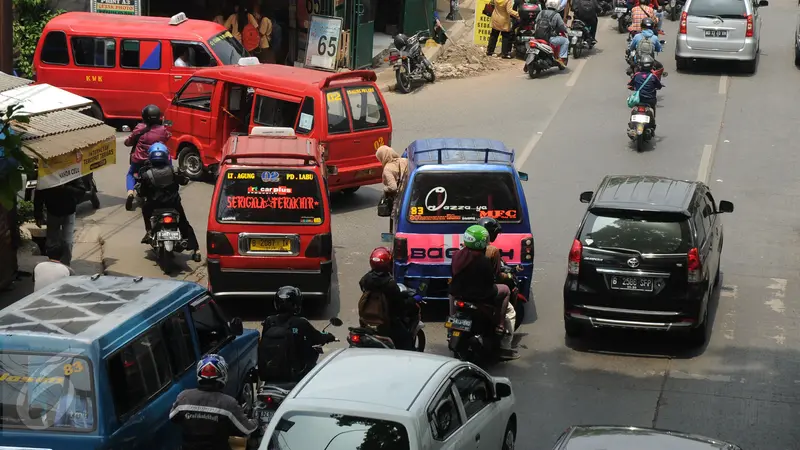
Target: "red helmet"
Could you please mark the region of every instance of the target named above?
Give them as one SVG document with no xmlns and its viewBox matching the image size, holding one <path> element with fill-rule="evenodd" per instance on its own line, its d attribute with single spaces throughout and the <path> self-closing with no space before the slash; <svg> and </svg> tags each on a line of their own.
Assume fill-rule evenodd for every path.
<svg viewBox="0 0 800 450">
<path fill-rule="evenodd" d="M 371 252 L 370 257 L 370 266 L 373 271 L 387 273 L 391 271 L 392 261 L 392 257 L 391 253 L 389 249 L 385 247 L 378 247 Z"/>
</svg>

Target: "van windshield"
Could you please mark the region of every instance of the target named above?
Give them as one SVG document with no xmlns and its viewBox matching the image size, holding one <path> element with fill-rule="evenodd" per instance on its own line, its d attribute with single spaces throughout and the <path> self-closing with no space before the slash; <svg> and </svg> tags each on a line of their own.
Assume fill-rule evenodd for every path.
<svg viewBox="0 0 800 450">
<path fill-rule="evenodd" d="M 484 217 L 493 217 L 500 222 L 517 223 L 521 221 L 522 215 L 514 177 L 510 172 L 443 172 L 436 171 L 418 173 L 413 180 L 408 208 L 408 220 L 413 223 L 430 222 L 473 223 Z"/>
<path fill-rule="evenodd" d="M 317 225 L 324 222 L 324 209 L 317 174 L 311 170 L 290 169 L 251 170 L 237 169 L 224 172 L 217 207 L 217 220 L 222 223 L 232 223 L 241 222 L 283 224 L 308 224 Z"/>
<path fill-rule="evenodd" d="M 225 31 L 209 39 L 208 43 L 212 50 L 221 61 L 223 65 L 234 65 L 238 63 L 240 58 L 249 56 L 249 54 L 239 41 L 233 37 L 233 36 L 229 31 Z"/>
<path fill-rule="evenodd" d="M 0 352 L 0 428 L 23 428 L 32 430 L 67 431 L 92 431 L 95 427 L 95 393 L 92 381 L 92 365 L 86 358 L 69 355 L 43 354 L 8 352 Z"/>
</svg>

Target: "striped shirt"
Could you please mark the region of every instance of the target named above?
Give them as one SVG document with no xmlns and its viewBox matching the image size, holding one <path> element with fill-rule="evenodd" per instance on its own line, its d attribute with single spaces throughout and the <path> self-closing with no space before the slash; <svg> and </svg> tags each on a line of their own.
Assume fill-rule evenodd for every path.
<svg viewBox="0 0 800 450">
<path fill-rule="evenodd" d="M 655 12 L 653 8 L 649 6 L 640 5 L 638 6 L 634 6 L 631 11 L 632 19 L 632 23 L 630 27 L 629 26 L 629 31 L 641 32 L 641 23 L 643 19 L 648 18 L 652 19 L 654 23 L 658 22 Z"/>
</svg>

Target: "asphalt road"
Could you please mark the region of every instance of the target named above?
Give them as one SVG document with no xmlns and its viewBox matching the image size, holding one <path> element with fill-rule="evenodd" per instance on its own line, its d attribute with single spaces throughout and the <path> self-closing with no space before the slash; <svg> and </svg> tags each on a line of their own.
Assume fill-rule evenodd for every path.
<svg viewBox="0 0 800 450">
<path fill-rule="evenodd" d="M 482 137 L 499 139 L 518 150 L 519 168 L 531 176 L 525 187 L 537 244 L 534 295 L 520 338 L 521 360 L 493 368 L 493 373 L 512 378 L 521 428 L 517 444 L 532 450 L 548 450 L 561 432 L 571 424 L 603 423 L 661 427 L 702 434 L 735 442 L 747 449 L 794 450 L 800 447 L 800 366 L 798 312 L 800 209 L 795 209 L 800 193 L 800 180 L 794 175 L 799 156 L 790 141 L 800 121 L 795 99 L 800 75 L 794 67 L 792 41 L 796 17 L 792 2 L 782 1 L 763 9 L 760 68 L 755 76 L 740 75 L 734 70 L 676 73 L 673 59 L 676 22 L 666 24 L 668 47 L 661 59 L 670 73 L 659 103 L 657 139 L 650 151 L 636 154 L 624 132 L 628 120 L 623 55 L 625 37 L 611 30 L 611 19 L 600 19 L 599 48 L 587 58 L 570 61 L 569 69 L 529 81 L 520 68 L 479 78 L 440 82 L 408 95 L 387 94 L 395 128 L 393 144 L 399 150 L 415 139 L 431 137 Z M 717 199 L 734 201 L 736 212 L 725 216 L 723 280 L 712 309 L 713 330 L 708 347 L 691 353 L 665 336 L 598 332 L 582 343 L 565 342 L 562 317 L 562 291 L 568 251 L 584 208 L 577 198 L 581 191 L 594 189 L 605 174 L 654 174 L 707 181 Z M 104 207 L 97 211 L 81 210 L 84 253 L 77 258 L 94 259 L 101 253 L 96 236 L 102 236 L 102 254 L 111 273 L 164 277 L 139 241 L 143 232 L 138 214 L 124 211 L 122 177 L 126 168 L 121 164 L 97 174 Z M 380 191 L 375 187 L 365 187 L 354 196 L 334 199 L 334 237 L 337 273 L 334 302 L 317 324 L 336 314 L 351 326 L 357 323 L 358 278 L 367 270 L 367 256 L 388 224 L 374 214 Z M 211 185 L 194 183 L 183 190 L 184 202 L 203 247 Z M 427 313 L 429 352 L 446 352 L 441 313 Z M 264 314 L 263 303 L 252 300 L 234 308 L 255 327 Z M 202 266 L 180 259 L 184 271 L 171 276 L 204 282 Z M 332 331 L 343 338 L 346 328 Z"/>
</svg>

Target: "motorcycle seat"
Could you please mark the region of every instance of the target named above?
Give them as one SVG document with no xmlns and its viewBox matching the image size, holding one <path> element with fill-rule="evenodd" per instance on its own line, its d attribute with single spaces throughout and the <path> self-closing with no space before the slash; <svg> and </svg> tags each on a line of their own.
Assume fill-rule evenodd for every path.
<svg viewBox="0 0 800 450">
<path fill-rule="evenodd" d="M 159 208 L 161 209 L 156 209 L 152 212 L 154 216 L 165 214 L 165 213 L 178 215 L 176 214 L 178 214 L 176 210 L 172 208 Z"/>
<path fill-rule="evenodd" d="M 377 335 L 376 331 L 370 328 L 364 327 L 351 327 L 347 329 L 350 330 L 348 331 L 358 334 L 360 334 Z"/>
<path fill-rule="evenodd" d="M 295 382 L 280 382 L 276 383 L 265 383 L 259 391 L 266 390 L 269 388 L 276 388 L 287 391 L 290 391 L 299 383 Z"/>
</svg>

